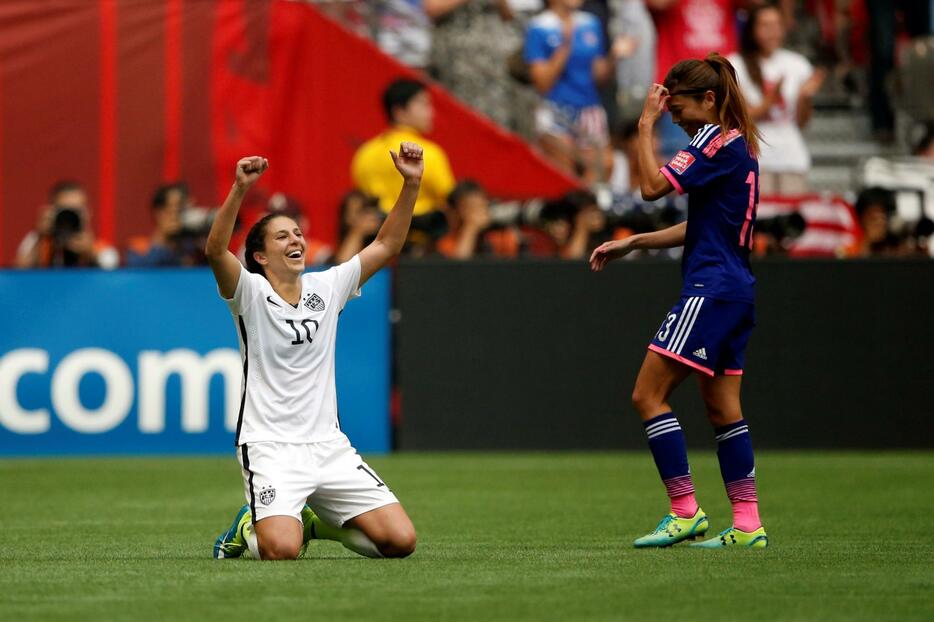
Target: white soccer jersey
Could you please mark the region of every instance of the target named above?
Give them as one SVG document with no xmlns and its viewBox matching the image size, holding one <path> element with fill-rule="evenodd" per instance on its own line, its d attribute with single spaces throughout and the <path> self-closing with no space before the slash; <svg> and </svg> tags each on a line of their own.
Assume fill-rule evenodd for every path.
<svg viewBox="0 0 934 622">
<path fill-rule="evenodd" d="M 237 445 L 263 441 L 294 443 L 312 443 L 334 439 L 342 435 L 338 420 L 335 375 L 335 348 L 339 315 L 348 300 L 361 294 L 358 289 L 361 271 L 360 259 L 355 255 L 351 260 L 322 272 L 302 274 L 302 292 L 297 309 L 284 301 L 262 275 L 251 273 L 242 267 L 234 297 L 226 300 L 237 328 L 244 371 L 241 403 L 235 441 Z"/>
</svg>

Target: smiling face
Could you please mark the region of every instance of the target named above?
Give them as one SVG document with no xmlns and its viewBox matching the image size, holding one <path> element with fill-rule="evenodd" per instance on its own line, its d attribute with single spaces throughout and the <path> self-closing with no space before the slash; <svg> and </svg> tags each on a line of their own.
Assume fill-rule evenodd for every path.
<svg viewBox="0 0 934 622">
<path fill-rule="evenodd" d="M 682 95 L 676 94 L 667 101 L 667 107 L 674 123 L 678 125 L 690 136 L 694 136 L 701 127 L 708 123 L 718 123 L 714 91 L 708 90 L 701 94 Z M 677 93 L 677 87 L 674 92 Z"/>
<path fill-rule="evenodd" d="M 264 250 L 254 252 L 254 258 L 263 267 L 267 274 L 273 273 L 282 280 L 299 276 L 304 271 L 306 243 L 301 230 L 294 220 L 285 216 L 277 216 L 268 222 L 265 229 L 264 244 Z"/>
</svg>

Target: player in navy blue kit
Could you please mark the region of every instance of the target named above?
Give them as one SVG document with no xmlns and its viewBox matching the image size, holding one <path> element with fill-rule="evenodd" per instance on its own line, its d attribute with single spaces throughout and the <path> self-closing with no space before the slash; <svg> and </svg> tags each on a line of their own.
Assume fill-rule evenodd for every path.
<svg viewBox="0 0 934 622">
<path fill-rule="evenodd" d="M 666 316 L 650 344 L 635 384 L 632 401 L 643 421 L 651 450 L 671 502 L 671 510 L 651 533 L 635 540 L 635 547 L 665 547 L 706 534 L 709 519 L 696 502 L 682 429 L 668 402 L 671 393 L 692 372 L 697 373 L 707 416 L 715 431 L 721 472 L 733 510 L 733 524 L 718 536 L 692 545 L 707 548 L 734 546 L 765 548 L 769 542 L 758 515 L 754 460 L 749 431 L 740 407 L 740 390 L 746 346 L 754 323 L 754 280 L 749 263 L 758 197 L 758 132 L 749 114 L 729 60 L 716 53 L 703 60 L 680 61 L 668 72 L 663 85 L 652 85 L 639 122 L 639 159 L 642 198 L 652 201 L 674 191 L 689 194 L 688 222 L 663 230 L 605 243 L 592 252 L 591 269 L 600 272 L 607 263 L 634 250 L 684 246 L 681 298 Z M 652 144 L 653 127 L 667 105 L 674 121 L 692 137 L 689 144 L 658 170 Z"/>
</svg>

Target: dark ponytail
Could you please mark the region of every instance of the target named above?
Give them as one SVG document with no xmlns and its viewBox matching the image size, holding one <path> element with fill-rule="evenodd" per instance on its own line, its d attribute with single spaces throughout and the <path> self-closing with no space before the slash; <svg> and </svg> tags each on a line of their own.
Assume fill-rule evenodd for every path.
<svg viewBox="0 0 934 622">
<path fill-rule="evenodd" d="M 263 252 L 265 249 L 265 238 L 267 225 L 274 217 L 281 215 L 272 213 L 264 216 L 256 223 L 252 226 L 247 235 L 245 243 L 245 258 L 246 266 L 249 272 L 261 275 L 266 277 L 263 267 L 254 257 L 254 252 Z"/>
<path fill-rule="evenodd" d="M 688 91 L 692 92 L 693 96 L 700 99 L 707 90 L 713 91 L 721 130 L 724 136 L 732 129 L 738 130 L 746 140 L 749 152 L 754 157 L 758 157 L 760 134 L 748 111 L 745 98 L 740 90 L 736 79 L 735 70 L 729 61 L 719 53 L 710 53 L 705 60 L 686 60 L 678 63 L 670 69 L 664 81 L 664 85 L 672 95 Z"/>
</svg>

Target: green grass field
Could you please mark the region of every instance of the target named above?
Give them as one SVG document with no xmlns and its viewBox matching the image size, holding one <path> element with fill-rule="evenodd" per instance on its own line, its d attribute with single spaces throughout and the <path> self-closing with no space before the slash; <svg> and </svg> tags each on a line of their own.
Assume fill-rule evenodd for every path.
<svg viewBox="0 0 934 622">
<path fill-rule="evenodd" d="M 370 460 L 408 508 L 419 532 L 419 550 L 408 560 L 370 560 L 357 557 L 331 541 L 314 543 L 309 558 L 293 562 L 214 561 L 209 557 L 213 541 L 243 502 L 236 459 L 0 460 L 0 620 L 474 620 L 714 620 L 934 620 L 934 453 L 772 453 L 760 452 L 757 462 L 762 512 L 773 546 L 764 551 L 633 550 L 630 539 L 650 529 L 665 510 L 664 495 L 649 454 L 402 454 Z M 700 500 L 717 532 L 729 524 L 729 512 L 715 458 L 695 450 L 692 462 Z"/>
</svg>

